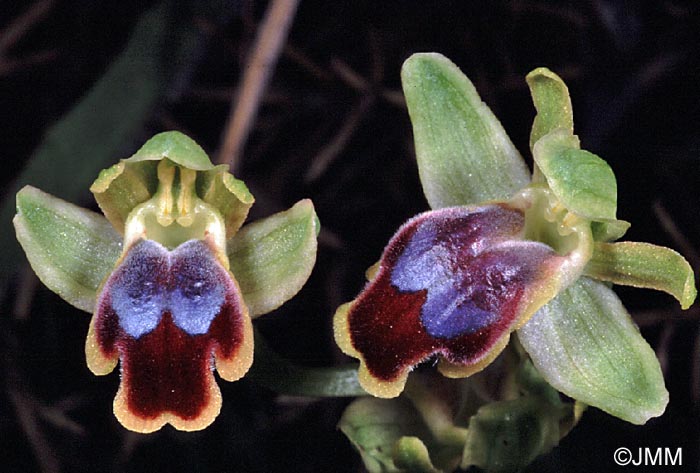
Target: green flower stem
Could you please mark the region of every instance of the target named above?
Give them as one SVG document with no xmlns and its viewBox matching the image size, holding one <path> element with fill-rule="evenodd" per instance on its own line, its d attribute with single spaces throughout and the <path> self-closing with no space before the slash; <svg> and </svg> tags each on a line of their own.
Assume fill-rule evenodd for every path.
<svg viewBox="0 0 700 473">
<path fill-rule="evenodd" d="M 254 365 L 245 377 L 280 394 L 296 396 L 325 397 L 350 397 L 367 395 L 361 387 L 357 378 L 357 364 L 354 363 L 335 367 L 322 368 L 300 366 L 282 357 L 270 348 L 260 333 L 256 330 L 255 337 Z"/>
</svg>

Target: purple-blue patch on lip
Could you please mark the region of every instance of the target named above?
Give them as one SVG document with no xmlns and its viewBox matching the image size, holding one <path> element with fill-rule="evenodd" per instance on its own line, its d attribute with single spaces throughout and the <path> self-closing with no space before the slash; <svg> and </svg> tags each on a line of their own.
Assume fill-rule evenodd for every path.
<svg viewBox="0 0 700 473">
<path fill-rule="evenodd" d="M 489 209 L 483 208 L 466 215 L 455 211 L 438 213 L 433 218 L 421 220 L 391 272 L 391 282 L 399 291 L 414 292 L 427 289 L 427 299 L 421 310 L 420 320 L 429 335 L 438 338 L 450 338 L 475 332 L 497 322 L 499 315 L 498 300 L 482 296 L 498 291 L 490 283 L 500 276 L 494 273 L 515 273 L 514 268 L 501 264 L 496 268 L 486 268 L 486 281 L 471 274 L 480 272 L 478 255 L 486 245 L 504 234 L 491 235 L 487 231 L 498 229 L 508 235 L 523 224 L 519 214 L 496 207 Z"/>
<path fill-rule="evenodd" d="M 217 277 L 217 264 L 212 254 L 203 242 L 196 240 L 192 240 L 183 244 L 173 251 L 171 264 L 172 284 L 170 291 L 169 308 L 175 324 L 186 332 L 192 335 L 202 334 L 207 332 L 213 320 L 221 309 L 225 296 L 225 288 L 223 284 Z"/>
<path fill-rule="evenodd" d="M 375 276 L 347 309 L 347 327 L 351 348 L 345 352 L 358 357 L 377 386 L 401 381 L 412 367 L 438 353 L 450 366 L 451 373 L 473 373 L 488 358 L 491 350 L 500 350 L 511 333 L 524 318 L 532 315 L 539 291 L 544 290 L 542 300 L 546 302 L 550 288 L 545 284 L 556 276 L 554 272 L 564 259 L 545 244 L 524 240 L 525 215 L 522 209 L 504 204 L 492 204 L 479 207 L 458 207 L 441 209 L 420 214 L 403 225 L 392 238 L 385 249 Z"/>
<path fill-rule="evenodd" d="M 138 338 L 154 330 L 160 321 L 167 306 L 167 289 L 165 281 L 169 265 L 167 250 L 157 243 L 149 240 L 142 240 L 134 244 L 108 282 L 110 289 L 111 304 L 118 317 L 120 327 L 128 334 L 134 338 Z"/>
<path fill-rule="evenodd" d="M 156 242 L 149 240 L 142 240 L 134 244 L 109 282 L 112 306 L 118 317 L 120 327 L 128 334 L 137 339 L 155 329 L 165 313 L 170 313 L 176 326 L 192 336 L 207 333 L 212 322 L 221 310 L 225 295 L 225 286 L 219 279 L 217 264 L 211 252 L 203 241 L 191 240 L 170 251 Z"/>
</svg>

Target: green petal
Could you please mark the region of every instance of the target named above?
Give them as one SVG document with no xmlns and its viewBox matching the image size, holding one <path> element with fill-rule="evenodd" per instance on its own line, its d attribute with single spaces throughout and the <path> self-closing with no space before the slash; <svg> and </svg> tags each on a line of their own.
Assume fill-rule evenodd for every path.
<svg viewBox="0 0 700 473">
<path fill-rule="evenodd" d="M 368 397 L 363 397 L 356 400 L 349 405 L 343 414 L 338 425 L 340 430 L 346 435 L 361 455 L 366 469 L 371 473 L 397 473 L 403 471 L 395 462 L 394 457 L 395 453 L 399 462 L 404 462 L 415 466 L 419 458 L 421 463 L 425 463 L 426 459 L 422 448 L 417 446 L 415 441 L 405 441 L 401 446 L 401 439 L 407 436 L 424 439 L 429 438 L 430 434 L 418 415 L 409 402 L 402 398 L 387 400 Z"/>
<path fill-rule="evenodd" d="M 576 283 L 538 311 L 529 322 L 518 331 L 519 340 L 531 357 L 535 366 L 549 383 L 564 394 L 585 403 L 599 408 L 619 418 L 637 424 L 642 424 L 651 418 L 662 414 L 668 401 L 668 396 L 659 364 L 654 352 L 640 334 L 638 329 L 616 295 L 604 284 L 585 278 L 580 278 Z"/>
<path fill-rule="evenodd" d="M 420 176 L 426 198 L 433 209 L 444 207 L 473 204 L 489 200 L 505 200 L 529 183 L 529 170 L 497 119 L 480 98 L 471 82 L 453 63 L 443 56 L 435 53 L 421 53 L 412 55 L 404 64 L 401 73 L 403 88 L 412 124 Z"/>
<path fill-rule="evenodd" d="M 229 166 L 219 165 L 210 170 L 199 173 L 197 180 L 197 193 L 204 201 L 213 206 L 220 212 L 225 221 L 227 237 L 233 236 L 243 224 L 254 201 L 254 198 L 243 181 L 237 179 L 231 174 L 227 172 Z"/>
<path fill-rule="evenodd" d="M 697 293 L 694 281 L 693 271 L 688 262 L 678 253 L 670 249 L 646 243 L 632 242 L 623 242 L 619 243 L 596 243 L 592 258 L 585 269 L 585 273 L 593 278 L 618 284 L 659 290 L 667 292 L 673 296 L 680 302 L 683 309 L 687 309 L 695 300 Z"/>
<path fill-rule="evenodd" d="M 313 205 L 309 199 L 300 201 L 287 211 L 281 212 L 246 226 L 229 241 L 227 250 L 232 271 L 240 285 L 243 296 L 252 316 L 262 315 L 278 307 L 297 293 L 308 278 L 315 263 L 319 225 Z"/>
<path fill-rule="evenodd" d="M 73 205 L 27 185 L 17 195 L 17 214 L 14 219 L 17 238 L 22 246 L 33 269 L 43 283 L 69 303 L 78 308 L 87 312 L 93 312 L 98 287 L 113 268 L 121 252 L 121 238 L 106 219 L 100 215 Z"/>
<path fill-rule="evenodd" d="M 156 163 L 150 162 L 129 163 L 123 160 L 113 166 L 101 171 L 98 177 L 89 188 L 98 204 L 106 217 L 119 232 L 123 233 L 126 220 L 131 211 L 138 205 L 148 200 L 155 193 L 157 186 Z"/>
<path fill-rule="evenodd" d="M 617 186 L 613 172 L 606 162 L 597 156 L 587 151 L 579 149 L 578 138 L 564 130 L 557 129 L 537 141 L 533 151 L 535 162 L 545 177 L 549 186 L 565 207 L 572 212 L 592 220 L 615 220 L 617 201 Z"/>
<path fill-rule="evenodd" d="M 573 131 L 573 120 L 572 105 L 567 87 L 560 77 L 546 68 L 542 67 L 534 70 L 525 77 L 531 92 L 532 98 L 537 111 L 530 137 L 530 148 L 534 150 L 534 145 L 541 137 L 558 128 L 563 130 L 572 135 Z"/>
<path fill-rule="evenodd" d="M 169 131 L 157 134 L 150 139 L 132 156 L 125 161 L 129 162 L 152 161 L 157 161 L 166 158 L 181 166 L 197 171 L 211 170 L 215 167 L 211 162 L 205 151 L 193 140 L 187 136 L 177 131 Z"/>
</svg>

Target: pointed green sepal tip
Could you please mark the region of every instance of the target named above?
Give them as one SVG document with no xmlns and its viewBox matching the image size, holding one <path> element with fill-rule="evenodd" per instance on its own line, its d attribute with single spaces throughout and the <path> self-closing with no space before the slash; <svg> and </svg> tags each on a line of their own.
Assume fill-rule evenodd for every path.
<svg viewBox="0 0 700 473">
<path fill-rule="evenodd" d="M 213 169 L 215 167 L 204 150 L 192 139 L 182 133 L 175 131 L 168 131 L 157 134 L 150 139 L 132 156 L 125 161 L 129 162 L 152 161 L 158 161 L 166 158 L 178 165 L 197 171 L 204 171 Z"/>
<path fill-rule="evenodd" d="M 426 198 L 433 209 L 452 206 L 475 204 L 490 200 L 505 200 L 528 184 L 530 179 L 527 167 L 498 120 L 479 96 L 473 85 L 454 63 L 438 53 L 417 53 L 404 62 L 401 73 L 402 84 L 413 129 L 416 154 L 420 176 Z"/>
<path fill-rule="evenodd" d="M 122 239 L 103 216 L 59 199 L 30 186 L 26 186 L 16 195 L 17 214 L 14 219 L 16 235 L 33 269 L 41 281 L 50 289 L 72 305 L 87 312 L 93 312 L 98 287 L 114 267 L 122 248 Z"/>
<path fill-rule="evenodd" d="M 525 77 L 531 92 L 534 105 L 537 111 L 530 137 L 530 148 L 534 150 L 534 145 L 540 138 L 556 129 L 560 129 L 569 134 L 573 134 L 573 113 L 568 88 L 558 75 L 546 68 L 541 67 L 532 71 Z"/>
<path fill-rule="evenodd" d="M 300 201 L 288 210 L 247 225 L 228 242 L 228 255 L 232 271 L 239 283 L 244 299 L 250 310 L 251 316 L 262 315 L 278 307 L 297 293 L 307 280 L 315 263 L 317 246 L 318 219 L 311 201 L 307 199 Z"/>
<path fill-rule="evenodd" d="M 617 186 L 613 171 L 604 160 L 592 153 L 579 149 L 579 142 L 577 137 L 563 130 L 557 129 L 539 139 L 534 147 L 534 160 L 546 179 L 547 183 L 560 201 L 569 211 L 591 220 L 616 220 Z"/>
<path fill-rule="evenodd" d="M 530 356 L 535 366 L 549 384 L 570 397 L 634 424 L 643 424 L 651 418 L 662 414 L 668 402 L 668 395 L 659 363 L 653 350 L 640 334 L 639 330 L 614 292 L 602 283 L 583 277 L 542 308 L 518 332 L 518 338 Z"/>
<path fill-rule="evenodd" d="M 621 242 L 617 243 L 595 243 L 593 254 L 585 269 L 585 274 L 596 279 L 623 285 L 660 290 L 666 292 L 676 298 L 680 303 L 683 310 L 689 308 L 695 300 L 697 295 L 693 270 L 683 256 L 671 249 L 641 242 Z"/>
</svg>

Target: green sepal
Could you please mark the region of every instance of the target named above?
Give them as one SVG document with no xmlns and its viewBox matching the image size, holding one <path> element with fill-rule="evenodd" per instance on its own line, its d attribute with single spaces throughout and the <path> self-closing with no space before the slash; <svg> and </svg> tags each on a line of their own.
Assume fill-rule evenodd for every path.
<svg viewBox="0 0 700 473">
<path fill-rule="evenodd" d="M 596 407 L 612 415 L 635 424 L 642 424 L 651 418 L 663 414 L 668 400 L 668 396 L 659 364 L 653 350 L 640 334 L 638 329 L 614 292 L 602 283 L 583 277 L 537 312 L 518 332 L 519 340 L 546 381 L 559 391 L 586 404 Z"/>
<path fill-rule="evenodd" d="M 558 75 L 546 68 L 541 67 L 532 71 L 525 77 L 531 92 L 533 102 L 537 112 L 530 135 L 530 149 L 534 150 L 535 143 L 542 137 L 558 128 L 573 136 L 573 113 L 568 88 Z"/>
<path fill-rule="evenodd" d="M 564 206 L 570 211 L 590 220 L 616 220 L 617 186 L 613 171 L 604 160 L 592 153 L 579 149 L 579 139 L 564 130 L 557 129 L 539 139 L 535 145 L 533 153 L 535 162 L 545 177 L 549 186 Z"/>
<path fill-rule="evenodd" d="M 226 233 L 229 237 L 234 235 L 243 224 L 254 201 L 254 198 L 243 181 L 237 179 L 229 173 L 227 165 L 218 165 L 210 170 L 199 173 L 197 179 L 197 195 L 220 212 L 225 222 Z"/>
<path fill-rule="evenodd" d="M 305 199 L 296 203 L 292 208 L 247 225 L 228 242 L 227 251 L 232 272 L 239 283 L 243 297 L 253 317 L 261 315 L 273 310 L 295 295 L 307 280 L 315 263 L 317 246 L 317 234 L 319 230 L 319 223 L 311 200 Z"/>
<path fill-rule="evenodd" d="M 180 166 L 197 171 L 204 171 L 214 169 L 214 166 L 205 151 L 193 140 L 187 136 L 177 131 L 167 131 L 155 135 L 150 139 L 133 155 L 124 161 L 131 162 L 154 161 L 159 161 L 165 158 Z"/>
<path fill-rule="evenodd" d="M 18 192 L 16 198 L 17 214 L 14 219 L 16 235 L 33 269 L 41 281 L 50 289 L 72 305 L 87 312 L 93 312 L 98 287 L 112 270 L 122 251 L 122 239 L 107 220 L 102 216 L 59 199 L 30 186 L 26 186 Z"/>
<path fill-rule="evenodd" d="M 692 268 L 682 255 L 671 249 L 641 242 L 622 242 L 618 243 L 595 243 L 593 254 L 584 271 L 586 275 L 596 279 L 623 285 L 660 290 L 666 292 L 676 298 L 680 303 L 683 310 L 689 308 L 695 300 L 697 293 Z"/>
<path fill-rule="evenodd" d="M 403 88 L 413 128 L 415 147 L 420 177 L 426 198 L 433 209 L 451 206 L 468 205 L 491 200 L 505 200 L 529 183 L 530 175 L 526 165 L 499 122 L 487 105 L 483 103 L 471 82 L 450 60 L 437 53 L 421 53 L 413 55 L 403 63 L 401 74 Z"/>
</svg>

